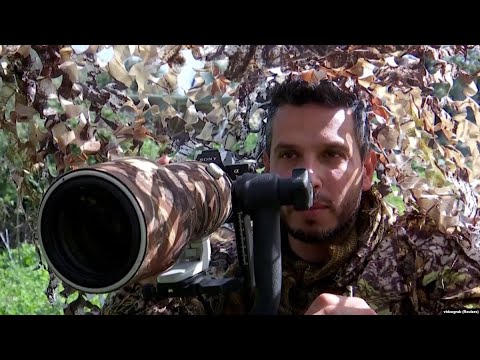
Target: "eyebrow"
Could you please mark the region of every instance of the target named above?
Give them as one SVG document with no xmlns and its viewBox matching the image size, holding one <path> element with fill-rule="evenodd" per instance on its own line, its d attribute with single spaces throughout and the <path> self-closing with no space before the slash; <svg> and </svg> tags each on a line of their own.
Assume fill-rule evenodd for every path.
<svg viewBox="0 0 480 360">
<path fill-rule="evenodd" d="M 333 141 L 325 143 L 326 142 L 324 142 L 318 145 L 321 147 L 325 150 L 326 149 L 333 150 L 337 150 L 345 152 L 349 154 L 350 150 L 348 146 L 344 143 L 339 141 Z M 297 145 L 287 143 L 283 143 L 281 142 L 276 145 L 275 150 L 275 151 L 284 150 L 294 150 L 298 151 L 301 150 L 301 147 Z"/>
</svg>

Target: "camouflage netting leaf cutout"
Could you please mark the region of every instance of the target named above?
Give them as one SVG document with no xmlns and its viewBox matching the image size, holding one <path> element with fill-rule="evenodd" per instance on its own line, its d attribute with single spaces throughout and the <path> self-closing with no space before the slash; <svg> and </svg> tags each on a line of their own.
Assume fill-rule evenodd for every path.
<svg viewBox="0 0 480 360">
<path fill-rule="evenodd" d="M 478 62 L 478 46 L 387 46 L 220 45 L 120 45 L 1 45 L 0 50 L 0 127 L 9 135 L 10 147 L 5 155 L 19 192 L 23 197 L 26 214 L 33 228 L 42 193 L 54 178 L 69 170 L 128 155 L 142 155 L 142 147 L 155 144 L 154 158 L 168 153 L 176 162 L 191 159 L 203 148 L 215 148 L 233 151 L 237 158 L 260 159 L 265 119 L 265 95 L 270 86 L 293 76 L 312 82 L 326 78 L 335 79 L 340 86 L 357 92 L 371 104 L 372 139 L 379 158 L 375 188 L 381 194 L 391 222 L 403 211 L 418 211 L 433 218 L 443 232 L 468 234 L 468 238 L 462 245 L 469 256 L 480 262 L 478 214 L 480 174 L 479 137 L 480 112 L 477 89 L 479 69 L 460 67 L 458 61 L 474 51 Z M 95 310 L 85 293 L 67 306 L 66 313 L 87 313 L 83 306 Z M 65 288 L 61 295 L 68 299 L 73 290 Z M 53 298 L 55 280 L 46 292 Z M 392 201 L 400 197 L 404 203 Z"/>
</svg>

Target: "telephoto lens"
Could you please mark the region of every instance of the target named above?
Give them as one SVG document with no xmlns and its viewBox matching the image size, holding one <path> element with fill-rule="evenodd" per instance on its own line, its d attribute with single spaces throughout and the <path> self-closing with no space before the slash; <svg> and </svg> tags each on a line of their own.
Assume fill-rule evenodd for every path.
<svg viewBox="0 0 480 360">
<path fill-rule="evenodd" d="M 41 202 L 38 224 L 40 247 L 49 267 L 60 279 L 75 289 L 90 293 L 108 293 L 131 283 L 157 275 L 172 267 L 190 242 L 200 241 L 218 229 L 226 220 L 232 211 L 231 196 L 231 180 L 223 171 L 214 165 L 196 161 L 160 165 L 148 159 L 137 157 L 130 157 L 102 163 L 71 171 L 62 175 L 48 188 Z"/>
</svg>

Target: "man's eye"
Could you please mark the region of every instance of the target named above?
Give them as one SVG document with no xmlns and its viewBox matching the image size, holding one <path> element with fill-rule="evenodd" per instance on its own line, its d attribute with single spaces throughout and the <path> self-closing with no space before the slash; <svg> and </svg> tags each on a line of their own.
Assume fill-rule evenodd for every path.
<svg viewBox="0 0 480 360">
<path fill-rule="evenodd" d="M 293 152 L 287 151 L 283 152 L 282 151 L 279 155 L 279 158 L 284 159 L 292 159 L 297 155 Z"/>
<path fill-rule="evenodd" d="M 338 152 L 334 151 L 328 151 L 324 153 L 325 157 L 330 158 L 337 158 L 342 156 L 342 154 Z"/>
</svg>

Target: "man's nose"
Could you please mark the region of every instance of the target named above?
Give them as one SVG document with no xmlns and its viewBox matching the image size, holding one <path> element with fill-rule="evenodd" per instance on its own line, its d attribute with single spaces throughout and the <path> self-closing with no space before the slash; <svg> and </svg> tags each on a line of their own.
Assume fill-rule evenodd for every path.
<svg viewBox="0 0 480 360">
<path fill-rule="evenodd" d="M 319 172 L 311 168 L 308 168 L 309 175 L 314 189 L 320 188 L 322 186 L 322 182 L 319 175 Z"/>
<path fill-rule="evenodd" d="M 297 166 L 307 169 L 310 178 L 314 189 L 318 189 L 322 186 L 321 175 L 321 168 L 322 166 L 315 154 L 305 153 L 301 159 L 301 164 L 297 164 Z"/>
</svg>

